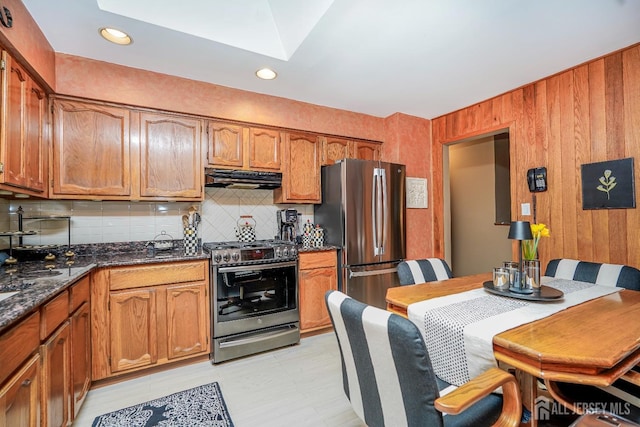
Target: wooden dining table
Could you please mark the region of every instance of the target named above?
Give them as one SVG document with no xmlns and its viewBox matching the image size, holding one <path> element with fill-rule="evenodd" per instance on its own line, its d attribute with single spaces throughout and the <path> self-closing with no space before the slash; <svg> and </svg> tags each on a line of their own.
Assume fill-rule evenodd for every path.
<svg viewBox="0 0 640 427">
<path fill-rule="evenodd" d="M 538 379 L 558 381 L 607 387 L 640 362 L 640 292 L 624 289 L 568 308 L 541 319 L 526 323 L 493 336 L 493 350 L 495 358 L 500 366 L 513 370 L 519 380 L 525 406 L 533 412 L 538 394 Z M 491 280 L 491 274 L 487 273 L 413 285 L 390 288 L 386 293 L 387 310 L 405 317 L 410 304 L 430 299 L 482 288 L 485 281 Z M 529 425 L 537 425 L 534 416 Z"/>
</svg>

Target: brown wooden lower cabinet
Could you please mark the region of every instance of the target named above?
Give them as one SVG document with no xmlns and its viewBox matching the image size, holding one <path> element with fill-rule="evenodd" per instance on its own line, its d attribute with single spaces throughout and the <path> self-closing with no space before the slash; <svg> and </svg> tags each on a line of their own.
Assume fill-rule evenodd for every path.
<svg viewBox="0 0 640 427">
<path fill-rule="evenodd" d="M 150 366 L 157 363 L 157 317 L 156 298 L 157 290 L 153 288 L 144 288 L 140 290 L 119 291 L 110 293 L 110 329 L 109 334 L 111 346 L 110 364 L 111 372 L 115 373 L 140 367 Z"/>
<path fill-rule="evenodd" d="M 71 320 L 71 363 L 72 385 L 72 417 L 76 417 L 91 385 L 91 367 L 90 324 L 90 306 L 88 301 L 82 304 L 72 315 Z"/>
<path fill-rule="evenodd" d="M 71 400 L 70 396 L 71 388 L 71 357 L 70 324 L 67 319 L 41 347 L 42 361 L 42 404 L 43 420 L 48 427 L 67 426 L 71 420 Z"/>
<path fill-rule="evenodd" d="M 299 282 L 300 316 L 300 326 L 301 332 L 307 332 L 327 327 L 331 325 L 331 320 L 326 307 L 324 296 L 327 291 L 337 289 L 337 254 L 336 250 L 326 250 L 328 251 L 306 252 L 301 252 L 299 256 Z"/>
<path fill-rule="evenodd" d="M 40 394 L 40 356 L 37 352 L 23 367 L 0 388 L 0 426 L 9 426 L 40 427 L 40 403 L 41 399 Z"/>
<path fill-rule="evenodd" d="M 209 271 L 207 261 L 199 260 L 139 266 L 105 268 L 95 273 L 92 289 L 92 379 L 98 380 L 209 353 L 210 344 L 209 303 L 208 291 Z"/>
<path fill-rule="evenodd" d="M 53 427 L 70 425 L 78 412 L 91 384 L 89 291 L 90 287 L 90 277 L 85 275 L 68 289 L 61 292 L 11 329 L 0 336 L 0 426 L 40 426 Z"/>
<path fill-rule="evenodd" d="M 166 302 L 167 336 L 167 358 L 171 360 L 195 354 L 201 354 L 208 351 L 209 314 L 207 310 L 207 305 L 202 302 L 207 300 L 207 286 L 202 284 L 172 285 L 167 287 Z"/>
</svg>

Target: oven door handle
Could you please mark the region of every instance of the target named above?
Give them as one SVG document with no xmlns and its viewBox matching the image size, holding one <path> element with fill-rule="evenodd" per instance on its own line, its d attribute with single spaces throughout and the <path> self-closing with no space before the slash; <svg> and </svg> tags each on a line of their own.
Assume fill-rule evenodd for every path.
<svg viewBox="0 0 640 427">
<path fill-rule="evenodd" d="M 293 267 L 297 266 L 297 261 L 288 261 L 288 262 L 268 264 L 248 264 L 240 266 L 226 267 L 218 267 L 218 273 L 233 272 L 252 270 L 263 270 L 280 268 L 285 267 Z"/>
<path fill-rule="evenodd" d="M 290 325 L 285 325 L 287 326 L 277 328 L 273 330 L 257 334 L 253 334 L 247 337 L 243 337 L 233 338 L 227 341 L 223 341 L 219 343 L 219 348 L 227 348 L 234 347 L 276 338 L 282 336 L 284 336 L 296 331 L 297 327 Z"/>
</svg>

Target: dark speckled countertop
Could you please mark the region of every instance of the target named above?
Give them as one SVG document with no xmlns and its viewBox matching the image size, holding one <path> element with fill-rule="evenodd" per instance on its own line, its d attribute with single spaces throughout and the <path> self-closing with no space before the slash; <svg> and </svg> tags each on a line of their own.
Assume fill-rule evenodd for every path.
<svg viewBox="0 0 640 427">
<path fill-rule="evenodd" d="M 50 251 L 57 256 L 55 261 L 44 261 L 44 257 L 49 251 L 14 251 L 14 256 L 20 261 L 14 266 L 5 265 L 0 268 L 0 333 L 44 303 L 97 267 L 108 267 L 201 259 L 208 260 L 208 255 L 200 251 L 195 255 L 185 255 L 180 245 L 180 241 L 176 241 L 175 249 L 163 251 L 147 251 L 146 242 L 76 245 L 71 248 L 75 254 L 71 259 L 64 255 L 66 248 Z"/>
</svg>

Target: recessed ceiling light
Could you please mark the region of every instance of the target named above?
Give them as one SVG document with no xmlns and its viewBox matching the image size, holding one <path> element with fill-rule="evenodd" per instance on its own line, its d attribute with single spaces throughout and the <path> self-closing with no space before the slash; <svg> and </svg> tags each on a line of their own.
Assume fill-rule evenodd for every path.
<svg viewBox="0 0 640 427">
<path fill-rule="evenodd" d="M 99 30 L 99 34 L 105 39 L 113 43 L 121 45 L 128 45 L 132 43 L 132 40 L 130 36 L 124 32 L 110 27 L 104 27 Z"/>
<path fill-rule="evenodd" d="M 258 77 L 265 80 L 272 80 L 276 78 L 278 74 L 274 71 L 268 68 L 263 68 L 256 71 L 257 78 Z"/>
</svg>

